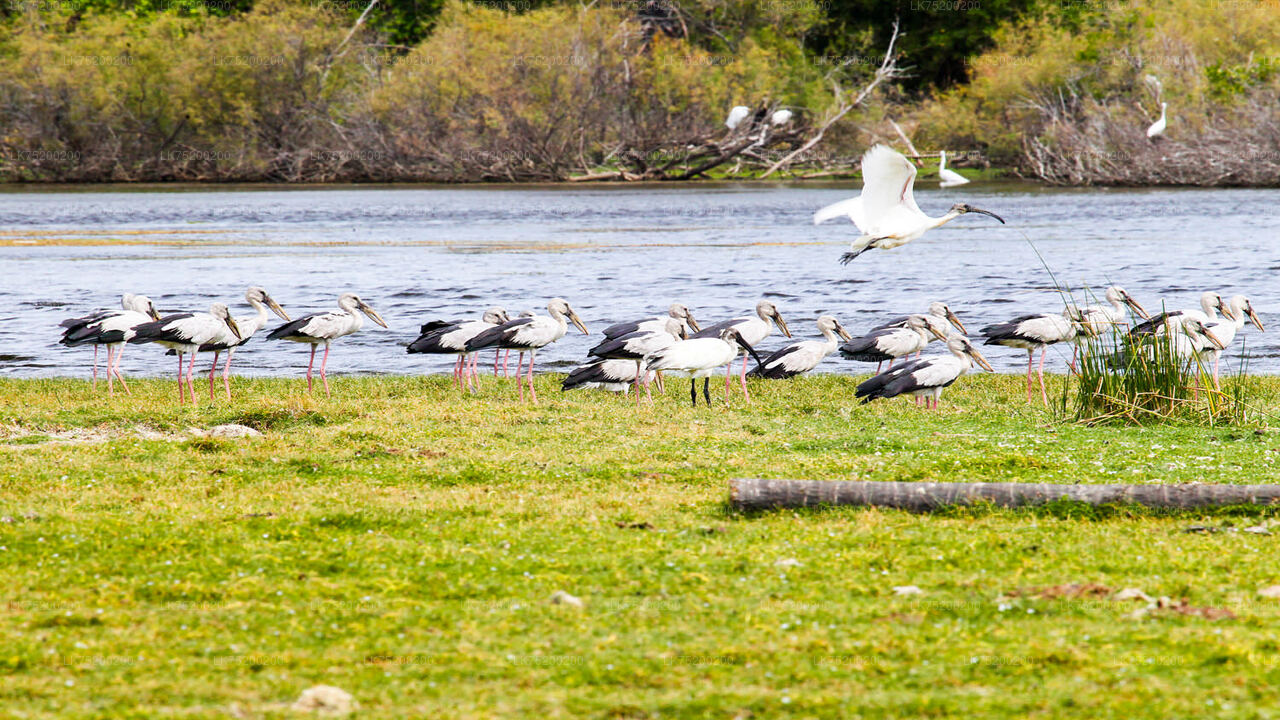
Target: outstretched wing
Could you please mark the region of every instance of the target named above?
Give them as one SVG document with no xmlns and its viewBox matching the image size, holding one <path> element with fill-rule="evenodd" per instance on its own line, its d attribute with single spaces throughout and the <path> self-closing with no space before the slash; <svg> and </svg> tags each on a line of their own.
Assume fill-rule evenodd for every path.
<svg viewBox="0 0 1280 720">
<path fill-rule="evenodd" d="M 866 227 L 860 226 L 864 233 L 874 234 L 876 227 L 900 205 L 915 211 L 919 211 L 913 196 L 913 185 L 917 172 L 915 166 L 901 154 L 884 145 L 876 145 L 865 153 L 862 160 L 864 184 L 861 196 L 863 200 Z"/>
<path fill-rule="evenodd" d="M 841 217 L 847 217 L 861 230 L 866 233 L 866 223 L 863 200 L 861 196 L 848 199 L 821 208 L 814 214 L 813 223 L 819 225 L 829 220 Z"/>
</svg>

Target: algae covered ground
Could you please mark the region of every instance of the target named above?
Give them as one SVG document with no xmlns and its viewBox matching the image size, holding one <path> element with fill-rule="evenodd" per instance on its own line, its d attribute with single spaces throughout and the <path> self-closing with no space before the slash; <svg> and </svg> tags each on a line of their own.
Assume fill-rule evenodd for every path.
<svg viewBox="0 0 1280 720">
<path fill-rule="evenodd" d="M 172 381 L 135 380 L 133 396 L 109 400 L 80 380 L 0 380 L 0 715 L 18 717 L 298 717 L 289 705 L 309 686 L 336 685 L 356 697 L 359 716 L 456 718 L 845 717 L 1258 717 L 1280 706 L 1280 601 L 1257 591 L 1280 583 L 1279 532 L 1269 511 L 1164 514 L 1126 509 L 955 510 L 932 516 L 849 508 L 742 515 L 726 507 L 728 479 L 741 476 L 890 480 L 1268 483 L 1280 479 L 1280 437 L 1264 413 L 1249 427 L 1082 427 L 1026 403 L 1021 377 L 968 376 L 945 396 L 939 412 L 919 412 L 906 400 L 859 406 L 850 376 L 752 384 L 755 404 L 690 408 L 683 382 L 647 407 L 601 393 L 560 394 L 551 375 L 539 378 L 542 405 L 519 405 L 509 384 L 488 377 L 476 396 L 459 396 L 447 378 L 342 378 L 331 399 L 305 396 L 298 380 L 239 380 L 234 401 L 204 399 L 197 409 L 176 407 Z M 254 426 L 264 437 L 220 440 L 188 432 L 227 422 Z M 1280 407 L 1280 379 L 1254 378 L 1251 400 L 1266 412 Z M 549 601 L 558 590 L 581 599 L 582 606 Z"/>
</svg>

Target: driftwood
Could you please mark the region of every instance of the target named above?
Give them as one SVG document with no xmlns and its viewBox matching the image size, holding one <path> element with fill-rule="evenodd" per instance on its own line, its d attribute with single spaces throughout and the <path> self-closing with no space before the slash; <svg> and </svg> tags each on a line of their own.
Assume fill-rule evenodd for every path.
<svg viewBox="0 0 1280 720">
<path fill-rule="evenodd" d="M 1037 505 L 1059 500 L 1077 501 L 1093 505 L 1118 504 L 1136 504 L 1148 507 L 1186 509 L 1230 505 L 1280 505 L 1280 485 L 1260 485 L 1192 484 L 1164 485 L 988 483 L 881 482 L 735 479 L 730 484 L 731 502 L 735 508 L 746 510 L 829 505 L 854 505 L 884 507 L 919 512 L 927 512 L 951 506 L 986 502 L 999 507 L 1017 507 Z"/>
</svg>

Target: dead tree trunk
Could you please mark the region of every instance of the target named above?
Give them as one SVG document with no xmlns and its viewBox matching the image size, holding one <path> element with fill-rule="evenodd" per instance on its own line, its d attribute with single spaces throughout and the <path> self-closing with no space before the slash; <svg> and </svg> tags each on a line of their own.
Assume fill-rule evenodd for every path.
<svg viewBox="0 0 1280 720">
<path fill-rule="evenodd" d="M 853 505 L 883 507 L 919 512 L 928 512 L 951 506 L 986 502 L 999 507 L 1017 507 L 1037 505 L 1059 500 L 1077 501 L 1093 505 L 1118 504 L 1136 504 L 1148 507 L 1185 509 L 1230 505 L 1280 505 L 1280 485 L 1218 485 L 1214 484 L 1144 485 L 1097 484 L 1075 485 L 1019 483 L 959 483 L 824 481 L 733 479 L 730 486 L 731 502 L 736 509 L 753 510 L 788 507 L 808 507 L 826 505 Z"/>
</svg>

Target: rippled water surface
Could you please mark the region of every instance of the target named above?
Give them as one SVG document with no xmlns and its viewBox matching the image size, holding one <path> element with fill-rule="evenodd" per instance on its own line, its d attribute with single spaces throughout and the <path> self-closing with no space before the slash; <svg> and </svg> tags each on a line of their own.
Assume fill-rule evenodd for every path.
<svg viewBox="0 0 1280 720">
<path fill-rule="evenodd" d="M 849 223 L 809 224 L 814 209 L 854 193 L 853 185 L 645 186 L 503 188 L 373 187 L 321 189 L 204 188 L 11 190 L 0 194 L 0 375 L 25 377 L 85 374 L 91 351 L 58 346 L 60 319 L 115 305 L 121 292 L 147 293 L 163 311 L 199 309 L 223 300 L 245 315 L 244 287 L 262 284 L 294 316 L 332 308 L 339 292 L 356 291 L 384 315 L 390 330 L 372 325 L 334 345 L 331 372 L 411 373 L 448 371 L 450 360 L 407 355 L 403 349 L 426 319 L 475 317 L 488 305 L 544 312 L 547 299 L 561 295 L 574 305 L 593 335 L 572 334 L 539 356 L 539 368 L 568 368 L 599 338 L 598 330 L 613 322 L 661 312 L 673 300 L 687 303 L 704 322 L 749 312 L 760 297 L 773 298 L 797 336 L 815 336 L 814 317 L 831 312 L 855 333 L 890 315 L 920 311 L 934 298 L 948 301 L 970 330 L 1026 312 L 1061 310 L 1046 263 L 1059 281 L 1077 287 L 1121 283 L 1149 309 L 1192 307 L 1203 289 L 1249 294 L 1271 332 L 1245 331 L 1251 372 L 1280 372 L 1280 190 L 1050 190 L 1028 185 L 977 184 L 945 191 L 922 179 L 916 198 L 932 216 L 961 200 L 1001 213 L 1010 225 L 972 214 L 897 250 L 868 252 L 846 267 L 836 261 L 855 230 Z M 294 374 L 306 361 L 306 347 L 256 338 L 236 355 L 243 374 Z M 166 374 L 171 363 L 157 347 L 133 346 L 125 354 L 121 369 L 132 374 Z M 987 354 L 999 371 L 1018 371 L 1025 353 L 992 347 Z M 832 357 L 823 370 L 865 372 L 870 366 Z M 784 343 L 776 332 L 761 345 L 767 351 Z M 1050 362 L 1060 368 L 1068 351 L 1050 352 Z"/>
</svg>

